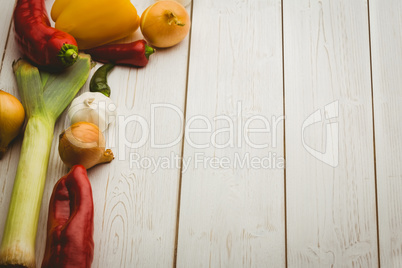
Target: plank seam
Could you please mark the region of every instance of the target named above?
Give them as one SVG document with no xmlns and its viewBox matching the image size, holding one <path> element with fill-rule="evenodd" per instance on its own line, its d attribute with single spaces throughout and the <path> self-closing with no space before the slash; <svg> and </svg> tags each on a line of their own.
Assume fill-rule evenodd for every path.
<svg viewBox="0 0 402 268">
<path fill-rule="evenodd" d="M 370 26 L 371 22 L 370 17 L 370 2 L 371 1 L 367 0 L 368 25 L 369 48 L 370 71 L 371 93 L 372 110 L 373 138 L 373 152 L 374 170 L 375 196 L 376 216 L 377 238 L 377 247 L 378 263 L 378 267 L 381 267 L 380 244 L 379 233 L 378 200 L 377 177 L 376 154 L 375 128 L 375 123 L 374 100 L 374 90 L 373 81 L 372 58 L 372 50 L 371 41 L 372 43 L 371 34 L 371 30 Z"/>
<path fill-rule="evenodd" d="M 8 44 L 9 42 L 9 38 L 11 31 L 12 24 L 12 20 L 11 18 L 9 26 L 6 40 L 4 50 L 1 61 L 0 69 L 0 73 L 1 73 L 3 66 L 6 53 Z"/>
<path fill-rule="evenodd" d="M 186 84 L 185 97 L 184 95 L 183 128 L 182 142 L 181 153 L 181 159 L 179 175 L 178 189 L 177 204 L 176 230 L 175 239 L 174 249 L 173 264 L 173 268 L 177 267 L 177 257 L 178 243 L 179 233 L 180 215 L 181 195 L 181 191 L 183 172 L 184 149 L 185 141 L 185 127 L 186 123 L 187 101 L 188 90 L 189 76 L 190 62 L 191 48 L 191 44 L 193 24 L 191 23 L 189 34 L 188 49 L 187 65 Z M 191 4 L 190 15 L 191 21 L 193 21 L 193 7 L 194 3 L 192 0 Z"/>
<path fill-rule="evenodd" d="M 283 118 L 284 116 L 283 125 L 283 150 L 284 164 L 285 162 L 284 169 L 284 204 L 284 227 L 285 235 L 284 233 L 285 239 L 285 267 L 287 268 L 288 267 L 288 263 L 287 240 L 287 200 L 286 173 L 286 121 L 285 90 L 285 66 L 284 68 L 285 61 L 284 56 L 285 58 L 284 39 L 284 19 L 283 4 L 284 0 L 281 0 L 281 15 L 282 45 L 282 72 L 283 94 Z"/>
</svg>

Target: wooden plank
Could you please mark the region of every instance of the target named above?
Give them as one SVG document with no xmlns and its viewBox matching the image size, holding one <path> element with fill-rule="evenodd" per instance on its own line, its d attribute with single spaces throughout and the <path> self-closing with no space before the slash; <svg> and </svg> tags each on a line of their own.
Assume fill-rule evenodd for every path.
<svg viewBox="0 0 402 268">
<path fill-rule="evenodd" d="M 366 1 L 314 1 L 285 0 L 283 9 L 284 31 L 284 65 L 286 120 L 286 134 L 287 236 L 288 261 L 289 267 L 378 267 L 377 244 L 373 135 L 368 18 Z"/>
<path fill-rule="evenodd" d="M 187 128 L 184 148 L 177 257 L 177 267 L 285 267 L 284 173 L 283 150 L 283 97 L 282 74 L 281 13 L 281 0 L 261 1 L 218 1 L 206 0 L 193 2 L 193 22 L 190 53 L 190 62 L 186 116 Z M 245 133 L 245 128 L 260 128 L 258 133 Z"/>
<path fill-rule="evenodd" d="M 6 47 L 7 38 L 11 29 L 11 23 L 13 10 L 15 3 L 14 1 L 2 1 L 2 7 L 0 11 L 0 22 L 1 20 L 0 27 L 0 57 L 1 55 L 0 64 L 0 73 L 2 68 L 2 64 Z M 2 86 L 1 82 L 0 81 L 0 90 Z"/>
<path fill-rule="evenodd" d="M 150 61 L 147 67 L 141 69 L 122 67 L 116 67 L 109 75 L 108 82 L 112 89 L 111 99 L 116 103 L 118 116 L 116 122 L 106 133 L 107 146 L 113 150 L 116 157 L 112 163 L 96 167 L 87 172 L 92 183 L 95 209 L 95 250 L 93 267 L 171 267 L 173 263 L 176 232 L 180 165 L 173 165 L 166 167 L 147 167 L 146 163 L 137 167 L 135 159 L 166 159 L 173 154 L 180 156 L 182 143 L 175 143 L 167 148 L 158 148 L 152 144 L 151 137 L 159 144 L 166 144 L 179 137 L 182 132 L 183 125 L 174 110 L 163 107 L 155 109 L 154 119 L 156 135 L 152 136 L 141 128 L 140 122 L 151 129 L 152 106 L 159 103 L 171 105 L 180 111 L 184 111 L 187 72 L 188 36 L 181 44 L 169 49 L 162 49 L 150 57 Z M 38 267 L 43 257 L 46 232 L 47 211 L 51 192 L 56 181 L 68 171 L 59 158 L 57 148 L 59 133 L 70 125 L 64 113 L 56 125 L 46 185 L 43 198 L 36 244 Z M 14 143 L 10 151 L 0 163 L 0 215 L 6 215 L 17 165 L 21 139 Z M 20 56 L 11 32 L 4 61 L 4 67 L 0 75 L 0 80 L 6 91 L 18 95 L 11 67 L 12 61 Z M 144 0 L 134 2 L 140 15 L 151 2 Z M 126 42 L 143 38 L 138 30 L 133 36 L 125 39 Z M 145 143 L 136 147 L 132 143 L 144 138 Z M 5 217 L 0 217 L 0 231 L 4 229 Z M 53 1 L 46 1 L 47 7 L 50 11 Z M 88 90 L 88 82 L 79 94 Z M 91 70 L 92 75 L 100 64 Z M 172 118 L 178 119 L 172 122 Z"/>
<path fill-rule="evenodd" d="M 377 180 L 378 213 L 380 257 L 382 267 L 402 267 L 402 196 L 399 192 L 402 188 L 402 140 L 402 124 L 400 119 L 402 98 L 401 91 L 402 53 L 400 49 L 402 45 L 402 23 L 400 19 L 402 14 L 402 6 L 400 1 L 394 1 L 390 0 L 384 1 L 370 0 L 370 19 L 373 84 L 374 113 L 375 129 Z"/>
</svg>

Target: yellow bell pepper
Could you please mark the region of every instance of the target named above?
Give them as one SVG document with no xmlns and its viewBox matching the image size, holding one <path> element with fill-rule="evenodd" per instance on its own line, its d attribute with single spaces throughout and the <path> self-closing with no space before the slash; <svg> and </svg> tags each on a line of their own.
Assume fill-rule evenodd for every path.
<svg viewBox="0 0 402 268">
<path fill-rule="evenodd" d="M 51 17 L 55 23 L 55 28 L 71 34 L 77 41 L 79 49 L 87 49 L 103 45 L 128 36 L 138 29 L 140 20 L 136 9 L 129 0 L 56 0 L 53 5 L 51 12 Z"/>
</svg>

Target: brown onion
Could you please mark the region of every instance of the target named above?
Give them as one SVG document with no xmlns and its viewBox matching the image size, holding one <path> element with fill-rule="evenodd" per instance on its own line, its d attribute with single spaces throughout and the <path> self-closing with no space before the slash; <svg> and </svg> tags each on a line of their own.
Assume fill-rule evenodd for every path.
<svg viewBox="0 0 402 268">
<path fill-rule="evenodd" d="M 171 47 L 182 41 L 188 33 L 190 28 L 190 18 L 184 6 L 174 1 L 158 1 L 147 8 L 142 14 L 140 24 L 140 28 L 143 35 L 150 45 L 161 48 Z"/>
<path fill-rule="evenodd" d="M 2 158 L 6 151 L 9 144 L 19 133 L 24 122 L 25 116 L 25 111 L 22 105 L 18 99 L 12 95 L 4 91 L 0 90 L 0 159 Z"/>
<path fill-rule="evenodd" d="M 70 168 L 75 165 L 81 164 L 87 169 L 101 163 L 111 162 L 114 158 L 113 152 L 109 149 L 105 150 L 105 139 L 102 133 L 96 125 L 88 122 L 77 122 L 59 135 L 59 154 L 63 162 Z"/>
</svg>

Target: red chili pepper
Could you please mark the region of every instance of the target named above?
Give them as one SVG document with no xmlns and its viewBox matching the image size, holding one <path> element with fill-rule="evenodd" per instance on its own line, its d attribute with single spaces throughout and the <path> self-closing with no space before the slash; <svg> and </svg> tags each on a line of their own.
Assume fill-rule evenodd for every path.
<svg viewBox="0 0 402 268">
<path fill-rule="evenodd" d="M 139 40 L 134 42 L 129 43 L 117 44 L 111 44 L 98 47 L 86 50 L 85 52 L 91 55 L 92 59 L 93 59 L 102 63 L 112 63 L 116 65 L 125 65 L 137 67 L 142 67 L 146 66 L 149 60 L 149 56 L 155 52 L 155 49 L 147 45 L 146 40 Z"/>
<path fill-rule="evenodd" d="M 81 165 L 77 165 L 72 167 L 71 171 L 59 180 L 54 187 L 50 201 L 48 218 L 46 247 L 44 257 L 42 264 L 42 268 L 89 268 L 93 260 L 94 243 L 93 238 L 94 225 L 93 220 L 94 215 L 92 191 L 90 182 L 87 176 L 86 169 Z"/>
<path fill-rule="evenodd" d="M 44 0 L 18 0 L 14 10 L 14 26 L 16 39 L 20 50 L 24 55 L 36 65 L 55 71 L 59 70 L 74 64 L 77 59 L 78 53 L 77 43 L 73 36 L 69 34 L 51 27 L 45 5 Z"/>
</svg>

